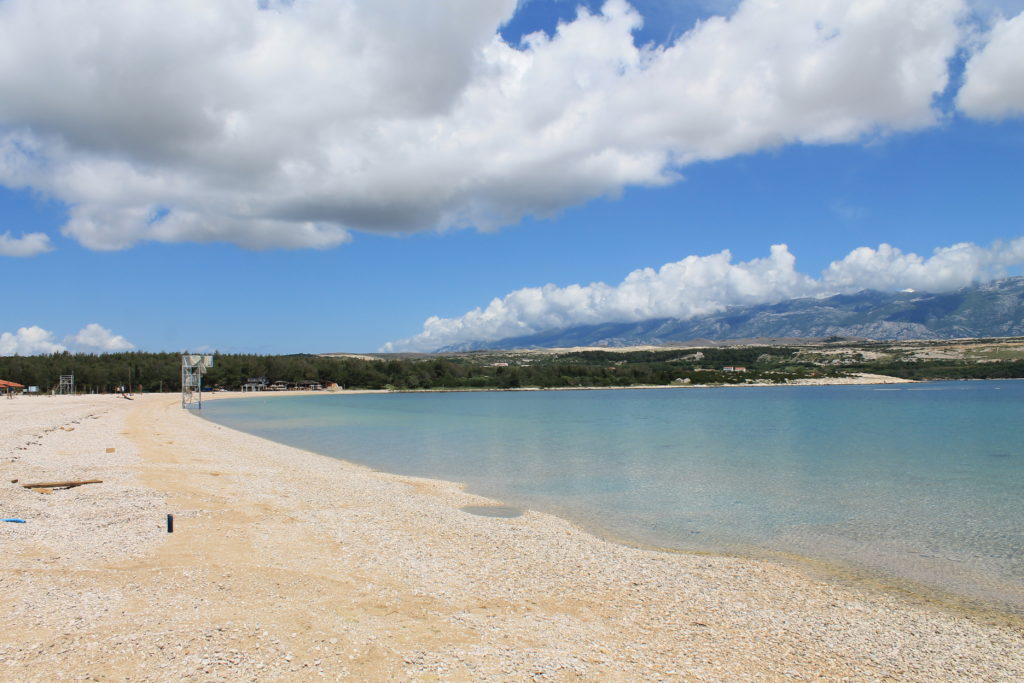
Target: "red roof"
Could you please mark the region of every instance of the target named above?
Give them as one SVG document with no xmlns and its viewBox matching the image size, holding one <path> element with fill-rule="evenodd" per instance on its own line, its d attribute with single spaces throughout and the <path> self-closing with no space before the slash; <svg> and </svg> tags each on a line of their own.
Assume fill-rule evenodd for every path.
<svg viewBox="0 0 1024 683">
<path fill-rule="evenodd" d="M 0 388 L 24 388 L 24 385 L 15 382 L 0 380 Z"/>
</svg>

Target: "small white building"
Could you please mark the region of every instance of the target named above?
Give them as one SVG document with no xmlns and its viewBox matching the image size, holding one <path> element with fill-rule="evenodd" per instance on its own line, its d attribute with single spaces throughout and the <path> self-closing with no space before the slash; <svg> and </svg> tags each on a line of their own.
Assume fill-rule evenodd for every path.
<svg viewBox="0 0 1024 683">
<path fill-rule="evenodd" d="M 242 387 L 242 392 L 264 391 L 267 387 L 267 380 L 263 377 L 250 377 Z"/>
</svg>

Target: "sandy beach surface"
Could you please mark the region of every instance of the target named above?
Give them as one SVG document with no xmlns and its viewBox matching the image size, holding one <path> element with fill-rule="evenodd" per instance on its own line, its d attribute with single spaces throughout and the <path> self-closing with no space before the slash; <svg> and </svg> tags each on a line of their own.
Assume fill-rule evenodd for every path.
<svg viewBox="0 0 1024 683">
<path fill-rule="evenodd" d="M 622 546 L 597 538 L 566 521 L 531 511 L 513 519 L 469 514 L 461 506 L 499 504 L 464 492 L 455 484 L 388 475 L 215 426 L 182 409 L 176 395 L 148 395 L 130 401 L 112 396 L 0 399 L 0 516 L 27 520 L 0 525 L 0 680 L 420 680 L 494 681 L 513 680 L 910 680 L 1024 680 L 1024 630 L 1019 623 L 995 620 L 863 586 L 844 585 L 798 568 L 735 558 L 668 553 Z M 99 478 L 102 482 L 42 494 L 21 484 Z M 166 514 L 174 513 L 174 533 L 166 531 Z"/>
</svg>

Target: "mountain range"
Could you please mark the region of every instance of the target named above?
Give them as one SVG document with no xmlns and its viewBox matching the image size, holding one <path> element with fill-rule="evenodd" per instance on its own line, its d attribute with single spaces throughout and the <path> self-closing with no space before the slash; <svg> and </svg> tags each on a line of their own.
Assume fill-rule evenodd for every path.
<svg viewBox="0 0 1024 683">
<path fill-rule="evenodd" d="M 843 337 L 885 340 L 932 339 L 979 337 L 1024 336 L 1024 277 L 1012 277 L 942 293 L 903 291 L 894 293 L 869 290 L 823 298 L 798 298 L 777 303 L 728 308 L 718 313 L 687 319 L 663 318 L 632 322 L 615 322 L 577 326 L 488 342 L 469 342 L 437 349 L 442 352 L 488 349 L 559 348 L 581 346 L 600 346 L 613 347 L 678 344 L 695 341 L 717 341 L 747 339 L 805 339 Z"/>
</svg>

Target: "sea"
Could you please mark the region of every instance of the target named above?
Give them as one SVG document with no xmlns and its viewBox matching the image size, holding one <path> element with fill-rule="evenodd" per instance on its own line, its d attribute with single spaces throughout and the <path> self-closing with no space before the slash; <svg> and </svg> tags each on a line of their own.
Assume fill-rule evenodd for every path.
<svg viewBox="0 0 1024 683">
<path fill-rule="evenodd" d="M 802 563 L 833 575 L 1004 613 L 1024 616 L 1024 380 L 838 386 L 801 386 L 275 396 L 209 401 L 202 407 L 202 417 L 234 429 L 387 472 L 466 483 L 468 490 L 513 506 L 557 514 L 615 541 L 672 550 L 718 553 Z"/>
</svg>

